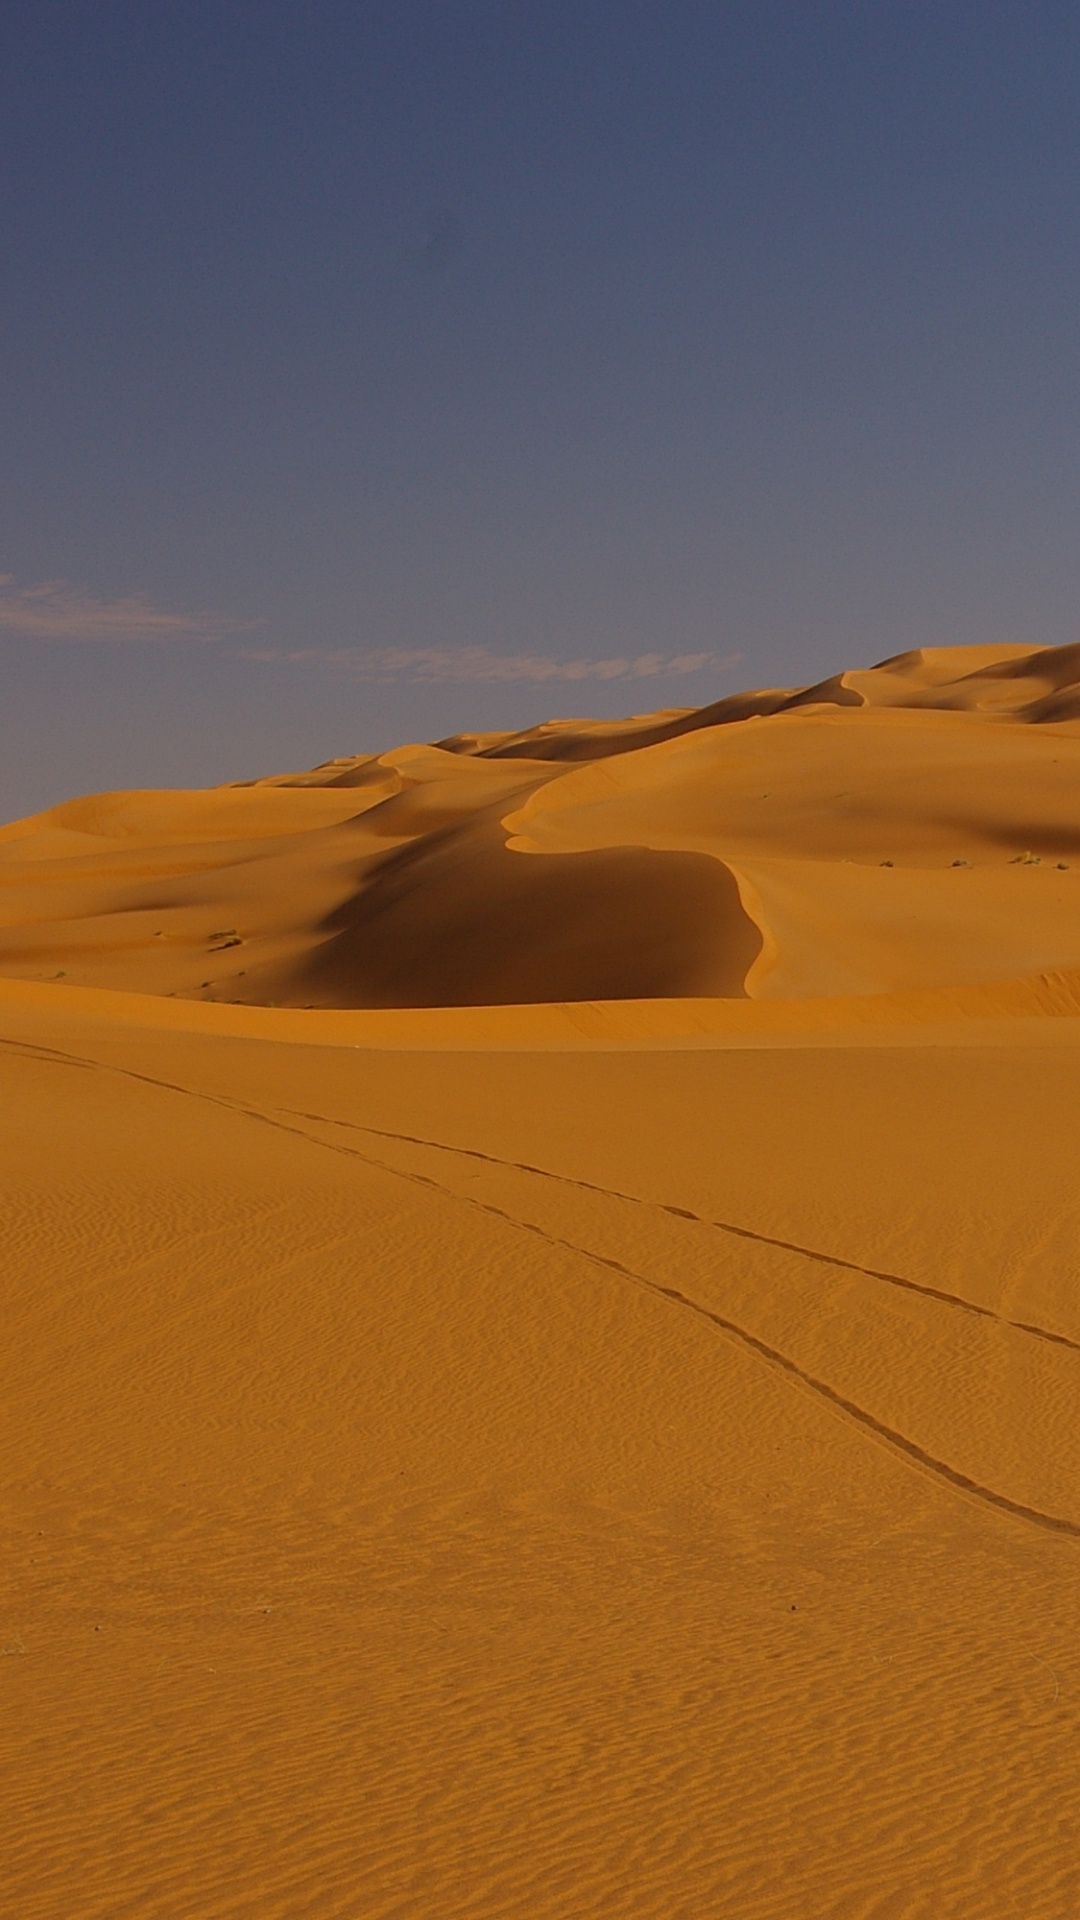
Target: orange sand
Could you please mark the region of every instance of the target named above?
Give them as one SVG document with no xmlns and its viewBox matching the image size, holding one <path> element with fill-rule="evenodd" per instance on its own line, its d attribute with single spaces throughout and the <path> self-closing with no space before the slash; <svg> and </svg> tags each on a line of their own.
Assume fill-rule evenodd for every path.
<svg viewBox="0 0 1080 1920">
<path fill-rule="evenodd" d="M 3 1910 L 26 1920 L 719 1916 L 757 1920 L 1073 1920 L 1080 1911 L 1080 1154 L 1080 649 L 995 649 L 915 655 L 796 694 L 747 695 L 699 713 L 456 740 L 211 793 L 97 795 L 0 830 L 5 1583 L 0 1594 L 0 1740 L 9 1804 L 0 1839 Z"/>
</svg>

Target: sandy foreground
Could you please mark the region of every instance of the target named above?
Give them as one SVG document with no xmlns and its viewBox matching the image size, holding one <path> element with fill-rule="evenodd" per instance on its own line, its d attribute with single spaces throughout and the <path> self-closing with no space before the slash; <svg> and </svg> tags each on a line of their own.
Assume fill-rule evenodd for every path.
<svg viewBox="0 0 1080 1920">
<path fill-rule="evenodd" d="M 1076 1920 L 1080 1894 L 1080 649 L 982 648 L 913 655 L 806 690 L 744 696 L 698 713 L 458 739 L 211 792 L 96 795 L 0 830 L 0 1218 L 3 1378 L 0 1743 L 8 1801 L 0 1842 L 4 1910 L 24 1920 L 643 1915 L 663 1920 Z"/>
</svg>

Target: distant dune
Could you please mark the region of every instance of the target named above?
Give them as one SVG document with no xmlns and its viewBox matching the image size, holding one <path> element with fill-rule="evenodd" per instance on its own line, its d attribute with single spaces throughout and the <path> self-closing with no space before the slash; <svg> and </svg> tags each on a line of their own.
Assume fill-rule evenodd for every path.
<svg viewBox="0 0 1080 1920">
<path fill-rule="evenodd" d="M 805 688 L 742 694 L 701 709 L 612 723 L 556 721 L 526 733 L 460 736 L 213 791 L 110 793 L 70 802 L 0 830 L 0 971 L 19 977 L 247 1004 L 371 1008 L 703 996 L 780 999 L 965 985 L 1080 965 L 1080 646 L 1046 650 L 1000 647 L 923 650 Z"/>
<path fill-rule="evenodd" d="M 210 791 L 112 793 L 77 799 L 0 830 L 0 1644 L 3 1910 L 26 1920 L 920 1920 L 1075 1920 L 1080 1911 L 1080 647 L 917 652 L 804 689 L 750 693 L 695 711 L 442 740 Z"/>
</svg>

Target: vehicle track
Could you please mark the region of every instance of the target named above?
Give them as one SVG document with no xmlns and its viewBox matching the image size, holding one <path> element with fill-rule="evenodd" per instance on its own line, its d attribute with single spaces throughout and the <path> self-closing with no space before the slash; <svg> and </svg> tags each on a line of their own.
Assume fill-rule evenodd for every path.
<svg viewBox="0 0 1080 1920">
<path fill-rule="evenodd" d="M 829 1253 L 727 1221 L 711 1219 L 689 1209 L 635 1195 L 526 1163 L 505 1159 L 477 1150 L 288 1108 L 275 1111 L 320 1124 L 345 1128 L 383 1140 L 422 1147 L 471 1159 L 505 1170 L 520 1172 L 701 1225 L 713 1231 L 791 1253 L 818 1264 L 846 1271 L 929 1299 L 1047 1343 L 1080 1353 L 1080 1341 L 1033 1323 L 1017 1321 L 951 1292 L 884 1270 L 875 1269 Z"/>
<path fill-rule="evenodd" d="M 688 1311 L 718 1329 L 728 1339 L 821 1400 L 902 1457 L 944 1483 L 995 1510 L 1055 1534 L 1080 1539 L 1080 1522 L 1017 1501 L 941 1460 L 899 1430 L 892 1427 L 738 1323 L 676 1289 L 656 1282 L 611 1258 L 556 1235 L 489 1202 L 458 1192 L 426 1174 L 401 1168 L 359 1148 L 326 1141 L 279 1117 L 290 1109 L 267 1110 L 104 1061 L 1 1036 L 0 1048 L 52 1064 L 107 1073 L 223 1109 L 302 1140 L 312 1147 L 342 1155 L 429 1190 L 536 1237 L 631 1282 L 645 1292 Z M 436 1149 L 442 1144 L 383 1132 L 376 1137 Z M 376 1130 L 298 1112 L 295 1116 L 323 1125 L 341 1124 L 374 1135 Z M 444 1148 L 509 1168 L 519 1165 L 471 1150 Z M 800 1253 L 801 1248 L 738 1229 L 739 1235 Z M 582 1181 L 570 1182 L 589 1191 L 609 1192 Z M 661 1208 L 680 1217 L 699 1218 L 680 1209 Z M 968 1306 L 949 1295 L 942 1296 L 949 1304 Z M 536 1173 L 544 1171 L 522 1165 L 518 1170 Z M 810 1254 L 830 1264 L 850 1265 Z M 611 1194 L 624 1200 L 634 1196 Z"/>
</svg>

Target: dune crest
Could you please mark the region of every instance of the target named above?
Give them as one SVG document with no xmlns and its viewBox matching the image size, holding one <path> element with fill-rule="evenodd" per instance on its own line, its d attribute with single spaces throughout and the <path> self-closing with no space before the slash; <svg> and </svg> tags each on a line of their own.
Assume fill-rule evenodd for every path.
<svg viewBox="0 0 1080 1920">
<path fill-rule="evenodd" d="M 614 722 L 555 721 L 519 734 L 470 734 L 198 793 L 111 793 L 77 799 L 0 830 L 0 971 L 11 976 L 247 1004 L 370 1008 L 694 996 L 787 998 L 888 993 L 977 984 L 1080 965 L 1080 646 L 921 649 L 802 688 L 743 693 L 705 707 Z"/>
<path fill-rule="evenodd" d="M 93 794 L 0 829 L 0 1311 L 2 1315 L 0 1751 L 14 1809 L 0 1829 L 0 1883 L 18 1920 L 293 1920 L 301 1912 L 359 1920 L 669 1920 L 678 1913 L 755 1920 L 1074 1920 L 1080 1909 L 1080 1422 L 1076 1089 L 1080 1034 L 1080 724 L 1077 648 L 915 652 L 805 688 L 747 693 L 699 710 L 420 743 L 208 791 Z"/>
</svg>

